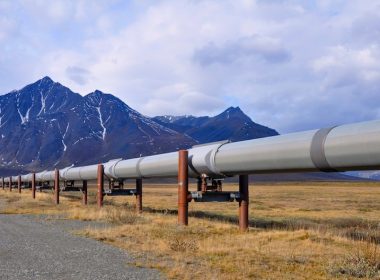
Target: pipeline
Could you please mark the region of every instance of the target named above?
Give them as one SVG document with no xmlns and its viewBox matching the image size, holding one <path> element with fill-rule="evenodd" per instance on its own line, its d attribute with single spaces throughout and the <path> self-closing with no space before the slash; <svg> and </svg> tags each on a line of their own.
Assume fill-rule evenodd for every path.
<svg viewBox="0 0 380 280">
<path fill-rule="evenodd" d="M 368 122 L 358 123 L 270 137 L 231 143 L 224 141 L 195 146 L 188 150 L 188 171 L 189 177 L 197 178 L 203 176 L 214 178 L 221 178 L 238 175 L 249 174 L 321 171 L 326 172 L 338 172 L 356 170 L 374 170 L 380 168 L 380 120 Z M 178 173 L 178 152 L 162 154 L 125 160 L 117 159 L 103 163 L 105 176 L 111 180 L 129 179 L 177 177 Z M 97 174 L 98 164 L 85 166 L 77 167 L 71 166 L 59 170 L 60 180 L 97 180 Z M 54 181 L 55 170 L 36 173 L 36 181 Z M 32 173 L 21 176 L 21 182 L 32 182 Z M 12 182 L 17 181 L 18 177 L 13 175 Z M 10 177 L 5 177 L 4 181 L 9 182 Z"/>
<path fill-rule="evenodd" d="M 198 202 L 211 201 L 239 201 L 239 225 L 240 231 L 245 232 L 249 227 L 249 199 L 248 174 L 322 171 L 327 172 L 337 172 L 353 170 L 374 170 L 380 168 L 380 121 L 372 121 L 320 129 L 271 137 L 231 143 L 227 141 L 218 142 L 195 146 L 187 151 L 182 151 L 124 160 L 117 159 L 95 165 L 81 166 L 77 167 L 71 166 L 62 169 L 2 178 L 2 185 L 8 183 L 10 192 L 12 188 L 12 182 L 18 182 L 19 191 L 22 182 L 32 186 L 32 197 L 35 198 L 36 182 L 38 182 L 40 190 L 45 186 L 50 189 L 50 182 L 54 182 L 55 203 L 59 205 L 60 180 L 72 184 L 76 181 L 82 181 L 83 204 L 87 205 L 87 180 L 97 180 L 97 203 L 99 208 L 103 206 L 103 195 L 111 192 L 104 190 L 104 178 L 108 179 L 110 186 L 117 180 L 119 184 L 115 194 L 136 196 L 136 209 L 137 213 L 142 213 L 142 178 L 178 177 L 178 225 L 188 225 L 188 203 L 193 200 Z M 206 179 L 210 177 L 213 181 L 234 175 L 239 175 L 239 192 L 224 192 L 220 189 L 209 191 Z M 123 189 L 123 179 L 136 179 L 136 189 L 131 190 Z M 188 177 L 198 178 L 197 192 L 189 192 L 188 183 Z"/>
</svg>

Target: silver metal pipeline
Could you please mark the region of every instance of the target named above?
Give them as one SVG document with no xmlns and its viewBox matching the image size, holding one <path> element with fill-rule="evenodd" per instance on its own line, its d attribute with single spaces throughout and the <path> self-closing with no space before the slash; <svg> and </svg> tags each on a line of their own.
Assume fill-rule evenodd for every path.
<svg viewBox="0 0 380 280">
<path fill-rule="evenodd" d="M 97 177 L 97 166 L 96 164 L 94 165 L 85 166 L 79 167 L 75 167 L 71 166 L 60 170 L 60 178 L 64 180 L 74 180 L 72 181 L 79 180 L 87 180 L 96 179 Z"/>
<path fill-rule="evenodd" d="M 215 161 L 221 173 L 227 175 L 268 173 L 321 171 L 328 172 L 362 170 L 375 170 L 380 168 L 380 121 L 367 122 L 345 125 L 330 128 L 297 133 L 254 140 L 233 143 L 221 147 L 215 157 Z"/>
<path fill-rule="evenodd" d="M 219 178 L 243 174 L 302 172 L 320 171 L 329 172 L 360 170 L 373 170 L 380 169 L 380 120 L 368 122 L 358 123 L 271 137 L 231 143 L 225 141 L 196 146 L 189 150 L 189 177 L 208 176 L 214 178 Z M 117 159 L 104 163 L 105 176 L 112 179 L 176 177 L 178 172 L 178 152 L 163 154 L 124 160 Z M 97 164 L 79 167 L 68 167 L 60 170 L 60 176 L 62 180 L 93 180 L 97 178 Z M 52 181 L 54 177 L 54 171 L 45 171 L 36 174 L 36 180 Z M 22 180 L 31 180 L 31 174 L 22 175 Z"/>
<path fill-rule="evenodd" d="M 21 181 L 24 182 L 31 182 L 32 180 L 32 175 L 30 172 L 29 174 L 21 175 Z"/>
</svg>

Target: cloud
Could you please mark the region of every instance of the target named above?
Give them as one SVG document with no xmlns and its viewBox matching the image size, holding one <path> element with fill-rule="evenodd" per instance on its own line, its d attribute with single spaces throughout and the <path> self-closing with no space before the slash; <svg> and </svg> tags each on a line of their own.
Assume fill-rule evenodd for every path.
<svg viewBox="0 0 380 280">
<path fill-rule="evenodd" d="M 87 0 L 53 2 L 45 0 L 29 2 L 21 1 L 0 1 L 0 91 L 5 93 L 47 75 L 78 92 L 85 94 L 97 88 L 115 94 L 129 105 L 147 115 L 168 114 L 216 114 L 229 106 L 239 106 L 257 122 L 273 127 L 283 133 L 351 122 L 380 118 L 380 50 L 380 7 L 378 1 L 364 0 L 345 1 L 341 0 L 306 1 L 296 0 L 229 0 L 127 1 L 117 0 L 96 2 Z"/>
<path fill-rule="evenodd" d="M 171 112 L 177 115 L 184 115 L 190 112 L 197 112 L 198 115 L 208 115 L 210 111 L 219 110 L 226 107 L 228 105 L 217 97 L 211 96 L 193 89 L 187 84 L 175 84 L 167 86 L 161 88 L 149 99 L 145 105 L 145 108 L 151 112 L 151 115 L 157 115 L 162 114 L 163 111 Z"/>
<path fill-rule="evenodd" d="M 313 66 L 314 70 L 322 76 L 323 81 L 323 88 L 326 90 L 336 87 L 359 86 L 363 87 L 372 85 L 379 86 L 380 84 L 380 66 L 378 62 L 380 61 L 380 48 L 376 45 L 372 45 L 358 50 L 352 49 L 342 46 L 338 46 L 331 48 L 328 54 L 319 58 L 314 61 Z"/>
<path fill-rule="evenodd" d="M 66 68 L 66 73 L 69 78 L 73 81 L 80 85 L 84 85 L 88 83 L 89 75 L 90 77 L 90 72 L 87 70 L 83 68 L 75 66 L 71 66 Z"/>
<path fill-rule="evenodd" d="M 215 63 L 230 64 L 240 60 L 252 59 L 262 59 L 270 63 L 280 63 L 289 60 L 291 56 L 289 52 L 281 46 L 281 44 L 275 39 L 256 36 L 245 38 L 240 38 L 233 42 L 228 42 L 219 47 L 212 43 L 207 45 L 200 49 L 195 51 L 194 56 L 194 60 L 205 66 Z"/>
<path fill-rule="evenodd" d="M 4 41 L 11 35 L 15 28 L 15 23 L 10 19 L 6 17 L 1 17 L 0 20 L 0 42 Z"/>
<path fill-rule="evenodd" d="M 355 41 L 359 41 L 359 43 L 370 43 L 374 42 L 380 43 L 380 4 L 377 10 L 373 10 L 365 13 L 355 18 L 352 24 L 352 29 L 351 34 L 356 40 L 351 43 L 355 44 Z"/>
</svg>

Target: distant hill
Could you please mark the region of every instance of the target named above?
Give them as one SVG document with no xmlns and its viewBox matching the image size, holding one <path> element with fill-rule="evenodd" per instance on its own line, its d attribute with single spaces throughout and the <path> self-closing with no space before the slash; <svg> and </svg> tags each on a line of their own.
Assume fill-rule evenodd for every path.
<svg viewBox="0 0 380 280">
<path fill-rule="evenodd" d="M 159 116 L 152 118 L 157 122 L 168 127 L 173 130 L 188 135 L 200 143 L 213 142 L 223 140 L 229 140 L 233 142 L 238 141 L 260 138 L 278 135 L 277 131 L 254 122 L 238 107 L 230 107 L 219 115 L 212 117 L 205 116 L 201 117 L 187 116 Z"/>
<path fill-rule="evenodd" d="M 349 175 L 352 176 L 358 177 L 363 179 L 367 179 L 371 180 L 380 181 L 380 171 L 351 171 L 353 172 L 348 172 Z"/>
<path fill-rule="evenodd" d="M 60 168 L 73 164 L 78 165 L 91 164 L 105 161 L 115 158 L 131 158 L 173 151 L 183 148 L 189 148 L 196 144 L 228 139 L 232 141 L 237 141 L 277 135 L 277 131 L 255 123 L 238 108 L 229 108 L 222 113 L 214 117 L 194 117 L 190 116 L 172 117 L 167 116 L 151 118 L 143 115 L 136 111 L 114 96 L 97 90 L 85 96 L 73 92 L 68 88 L 54 81 L 47 76 L 23 88 L 0 96 L 0 175 L 14 172 L 14 170 L 35 171 L 56 167 Z"/>
</svg>

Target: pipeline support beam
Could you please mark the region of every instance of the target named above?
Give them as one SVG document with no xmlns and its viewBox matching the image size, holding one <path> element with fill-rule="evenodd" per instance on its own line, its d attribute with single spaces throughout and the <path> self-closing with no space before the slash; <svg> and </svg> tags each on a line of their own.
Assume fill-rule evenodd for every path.
<svg viewBox="0 0 380 280">
<path fill-rule="evenodd" d="M 21 177 L 19 174 L 18 179 L 18 192 L 21 193 Z"/>
<path fill-rule="evenodd" d="M 239 209 L 239 228 L 241 232 L 244 232 L 248 230 L 249 224 L 249 219 L 248 214 L 249 214 L 248 210 L 249 200 L 249 176 L 247 175 L 240 175 L 239 178 L 239 190 L 240 194 Z"/>
<path fill-rule="evenodd" d="M 35 199 L 36 195 L 36 177 L 34 171 L 32 174 L 32 198 Z"/>
<path fill-rule="evenodd" d="M 87 180 L 83 180 L 82 190 L 83 196 L 83 200 L 82 198 L 83 205 L 87 205 L 88 201 L 87 202 L 88 197 L 87 184 Z"/>
<path fill-rule="evenodd" d="M 99 164 L 98 166 L 97 175 L 97 204 L 100 209 L 103 205 L 103 200 L 104 182 L 104 168 L 103 164 Z"/>
<path fill-rule="evenodd" d="M 138 213 L 142 213 L 142 180 L 143 179 L 139 178 L 137 179 L 136 180 L 136 210 Z"/>
<path fill-rule="evenodd" d="M 199 177 L 197 179 L 197 190 L 198 192 L 202 191 L 202 179 L 203 178 Z"/>
<path fill-rule="evenodd" d="M 188 151 L 186 150 L 180 150 L 178 153 L 179 156 L 178 161 L 178 224 L 181 225 L 188 225 Z"/>
<path fill-rule="evenodd" d="M 9 191 L 12 191 L 12 177 L 9 177 Z"/>
<path fill-rule="evenodd" d="M 54 187 L 55 191 L 55 204 L 59 205 L 59 196 L 60 192 L 59 181 L 59 169 L 55 169 Z"/>
</svg>

